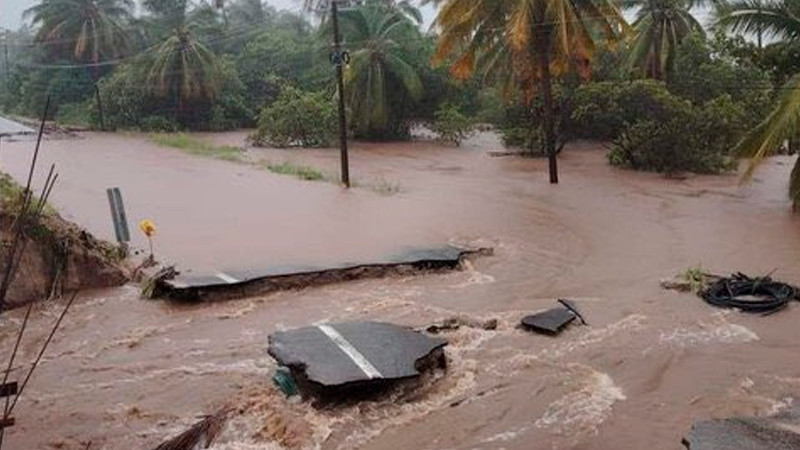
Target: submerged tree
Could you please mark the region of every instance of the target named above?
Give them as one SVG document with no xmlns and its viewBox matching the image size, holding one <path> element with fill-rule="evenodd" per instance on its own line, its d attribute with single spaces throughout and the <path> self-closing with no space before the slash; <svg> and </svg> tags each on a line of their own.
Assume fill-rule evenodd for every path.
<svg viewBox="0 0 800 450">
<path fill-rule="evenodd" d="M 584 76 L 589 76 L 589 64 L 594 54 L 596 39 L 616 40 L 626 23 L 612 0 L 584 0 L 577 2 L 564 0 L 444 0 L 435 23 L 441 29 L 436 58 L 440 62 L 451 56 L 456 56 L 450 72 L 456 77 L 463 79 L 471 76 L 479 69 L 487 76 L 506 79 L 508 84 L 516 87 L 528 105 L 532 103 L 537 92 L 542 98 L 542 122 L 543 148 L 549 159 L 550 183 L 558 183 L 556 115 L 553 93 L 553 78 L 575 71 Z"/>
<path fill-rule="evenodd" d="M 800 133 L 800 72 L 791 77 L 780 89 L 780 94 L 776 106 L 766 119 L 749 132 L 739 143 L 735 150 L 739 155 L 753 158 L 746 175 L 750 177 L 758 164 Z M 716 22 L 716 26 L 735 32 L 746 33 L 762 32 L 790 43 L 800 43 L 800 0 L 783 0 L 775 2 L 763 3 L 757 0 L 737 0 L 729 5 Z M 800 158 L 791 172 L 789 194 L 796 209 L 800 204 Z"/>
<path fill-rule="evenodd" d="M 678 47 L 687 36 L 695 33 L 704 34 L 703 27 L 690 12 L 692 5 L 691 0 L 628 0 L 624 3 L 626 8 L 637 8 L 636 19 L 633 24 L 632 46 L 629 61 L 630 65 L 641 70 L 648 77 L 660 80 L 665 79 L 673 70 Z"/>
</svg>

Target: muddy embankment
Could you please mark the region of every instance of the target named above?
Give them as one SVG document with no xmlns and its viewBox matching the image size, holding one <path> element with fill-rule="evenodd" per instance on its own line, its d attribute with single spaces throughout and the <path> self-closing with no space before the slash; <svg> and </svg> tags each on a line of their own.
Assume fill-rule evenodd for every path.
<svg viewBox="0 0 800 450">
<path fill-rule="evenodd" d="M 59 295 L 64 291 L 119 286 L 128 281 L 128 276 L 117 248 L 106 242 L 98 240 L 89 233 L 66 221 L 52 211 L 42 217 L 38 223 L 26 226 L 24 230 L 24 251 L 14 278 L 11 283 L 6 298 L 6 303 L 10 308 Z M 0 268 L 5 272 L 16 227 L 17 215 L 12 207 L 0 203 Z"/>
</svg>

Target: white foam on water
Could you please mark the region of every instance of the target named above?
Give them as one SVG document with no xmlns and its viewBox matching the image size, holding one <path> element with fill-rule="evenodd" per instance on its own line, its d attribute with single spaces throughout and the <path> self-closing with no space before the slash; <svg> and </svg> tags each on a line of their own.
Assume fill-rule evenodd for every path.
<svg viewBox="0 0 800 450">
<path fill-rule="evenodd" d="M 455 289 L 459 289 L 475 285 L 481 285 L 494 283 L 497 280 L 492 276 L 478 271 L 470 260 L 465 260 L 463 264 L 464 271 L 468 276 L 467 280 L 463 282 L 452 285 L 450 287 Z M 459 276 L 463 276 L 461 273 Z"/>
<path fill-rule="evenodd" d="M 584 434 L 596 432 L 598 426 L 610 416 L 614 403 L 627 399 L 621 388 L 615 384 L 613 380 L 608 374 L 596 371 L 590 367 L 578 365 L 570 365 L 573 369 L 586 374 L 586 376 L 581 376 L 574 390 L 549 405 L 545 413 L 533 424 L 538 428 L 547 429 L 559 434 L 567 434 L 575 438 Z"/>
<path fill-rule="evenodd" d="M 614 336 L 624 332 L 638 331 L 644 329 L 647 317 L 640 314 L 631 314 L 618 321 L 601 328 L 593 329 L 581 335 L 575 339 L 566 341 L 557 345 L 552 348 L 546 349 L 541 352 L 540 357 L 558 359 L 579 349 L 599 343 L 603 342 Z"/>
<path fill-rule="evenodd" d="M 720 344 L 727 344 L 744 343 L 758 340 L 759 338 L 753 331 L 741 325 L 729 323 L 726 319 L 724 315 L 717 314 L 712 322 L 699 322 L 696 326 L 689 328 L 679 328 L 667 333 L 661 333 L 659 340 L 661 344 L 682 347 L 693 347 L 701 345 Z"/>
<path fill-rule="evenodd" d="M 499 433 L 492 436 L 483 440 L 482 443 L 509 442 L 514 440 L 524 433 L 528 431 L 529 427 L 526 426 Z"/>
<path fill-rule="evenodd" d="M 436 371 L 419 386 L 399 387 L 382 400 L 361 402 L 328 410 L 318 410 L 306 403 L 285 406 L 283 396 L 268 400 L 270 413 L 266 415 L 257 409 L 248 411 L 247 406 L 243 415 L 235 418 L 227 425 L 219 443 L 210 448 L 214 450 L 244 450 L 281 448 L 274 442 L 267 444 L 260 442 L 256 435 L 257 431 L 263 428 L 268 415 L 296 424 L 302 423 L 311 436 L 304 438 L 301 449 L 329 448 L 358 448 L 390 429 L 395 429 L 419 420 L 433 412 L 448 407 L 453 400 L 462 397 L 476 386 L 478 373 L 483 367 L 478 361 L 467 356 L 468 352 L 479 347 L 493 336 L 494 332 L 463 327 L 447 335 L 451 343 L 445 350 L 448 361 L 447 373 Z"/>
</svg>

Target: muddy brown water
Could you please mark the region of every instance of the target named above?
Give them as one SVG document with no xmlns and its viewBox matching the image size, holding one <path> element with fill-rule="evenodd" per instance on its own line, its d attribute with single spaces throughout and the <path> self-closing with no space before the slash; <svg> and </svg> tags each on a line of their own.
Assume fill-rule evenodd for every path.
<svg viewBox="0 0 800 450">
<path fill-rule="evenodd" d="M 332 261 L 381 254 L 405 246 L 452 242 L 495 247 L 495 256 L 478 259 L 463 272 L 369 280 L 214 304 L 182 305 L 140 300 L 135 287 L 86 293 L 75 306 L 16 410 L 17 424 L 6 437 L 6 448 L 19 449 L 91 449 L 148 449 L 223 405 L 241 406 L 243 413 L 234 417 L 213 449 L 342 448 L 676 449 L 693 420 L 734 415 L 766 415 L 789 405 L 800 393 L 797 328 L 800 305 L 766 318 L 712 309 L 693 295 L 661 290 L 658 281 L 697 263 L 714 273 L 740 270 L 800 284 L 800 219 L 792 214 L 784 193 L 793 158 L 772 158 L 757 173 L 754 183 L 740 187 L 737 176 L 697 177 L 677 180 L 609 168 L 601 146 L 582 142 L 567 148 L 561 159 L 562 184 L 550 186 L 542 161 L 487 155 L 502 148 L 486 134 L 457 149 L 430 144 L 356 144 L 350 160 L 358 187 L 347 192 L 334 183 L 301 181 L 249 166 L 194 157 L 149 143 L 144 136 L 86 135 L 81 140 L 45 141 L 41 163 L 57 162 L 62 176 L 52 201 L 67 216 L 105 239 L 113 237 L 104 188 L 121 186 L 133 227 L 143 217 L 157 223 L 156 256 L 201 271 L 262 264 Z M 379 400 L 319 410 L 278 396 L 269 379 L 274 363 L 266 354 L 267 337 L 272 331 L 327 321 L 374 319 L 419 327 L 456 314 L 500 320 L 497 331 L 463 328 L 447 334 L 449 370 L 431 375 L 419 389 L 401 390 Z M 553 305 L 557 296 L 574 298 L 591 326 L 572 326 L 556 339 L 529 334 L 515 328 L 521 316 Z M 249 151 L 248 159 L 309 164 L 335 175 L 339 155 L 331 151 Z M 61 305 L 53 302 L 40 308 L 22 349 L 21 362 L 31 361 Z M 0 166 L 21 178 L 32 145 L 28 143 L 4 143 Z M 23 313 L 14 310 L 0 321 L 1 361 L 5 359 Z M 205 137 L 221 143 L 240 143 L 243 133 Z M 384 196 L 387 185 L 399 186 L 399 192 Z M 134 229 L 139 248 L 145 244 Z"/>
</svg>

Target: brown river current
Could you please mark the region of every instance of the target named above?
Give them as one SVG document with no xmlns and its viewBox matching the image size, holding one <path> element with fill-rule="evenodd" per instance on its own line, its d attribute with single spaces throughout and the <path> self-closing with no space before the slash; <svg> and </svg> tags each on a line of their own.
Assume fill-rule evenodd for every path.
<svg viewBox="0 0 800 450">
<path fill-rule="evenodd" d="M 82 138 L 44 142 L 40 175 L 55 161 L 62 176 L 51 200 L 63 215 L 103 238 L 113 239 L 105 188 L 121 187 L 132 227 L 145 217 L 157 223 L 156 256 L 186 269 L 218 270 L 287 263 L 320 263 L 383 255 L 404 247 L 456 243 L 494 247 L 495 256 L 479 258 L 461 272 L 359 281 L 213 304 L 181 305 L 139 299 L 136 286 L 84 294 L 74 306 L 15 410 L 17 422 L 5 439 L 9 449 L 85 449 L 150 449 L 208 413 L 229 405 L 240 409 L 212 450 L 303 448 L 342 449 L 676 449 L 694 420 L 735 415 L 764 415 L 786 408 L 800 393 L 799 304 L 767 318 L 713 309 L 693 295 L 660 289 L 659 280 L 698 263 L 711 272 L 773 273 L 780 280 L 800 285 L 800 217 L 792 215 L 785 193 L 792 158 L 775 157 L 760 168 L 753 183 L 740 187 L 736 175 L 674 179 L 610 168 L 601 145 L 580 143 L 567 147 L 560 160 L 562 184 L 548 185 L 544 161 L 488 155 L 502 148 L 490 135 L 482 135 L 455 149 L 422 142 L 410 144 L 355 144 L 351 158 L 356 187 L 348 192 L 333 183 L 302 181 L 248 165 L 205 159 L 151 144 L 145 136 L 86 135 Z M 271 385 L 272 360 L 266 353 L 268 335 L 274 331 L 328 321 L 371 319 L 421 327 L 453 315 L 500 320 L 496 331 L 465 327 L 446 334 L 449 368 L 426 378 L 422 387 L 397 391 L 381 400 L 320 409 L 284 399 Z M 590 326 L 573 326 L 554 339 L 516 329 L 521 316 L 553 305 L 556 297 L 575 298 Z M 336 176 L 338 154 L 332 151 L 250 151 L 250 160 L 303 162 Z M 21 350 L 21 362 L 31 361 L 63 304 L 58 302 L 40 307 Z M 32 148 L 31 142 L 3 143 L 0 167 L 22 179 Z M 0 360 L 5 361 L 24 312 L 14 311 L 0 318 Z M 219 143 L 241 144 L 243 133 L 208 136 Z M 136 229 L 135 246 L 146 247 Z"/>
</svg>

